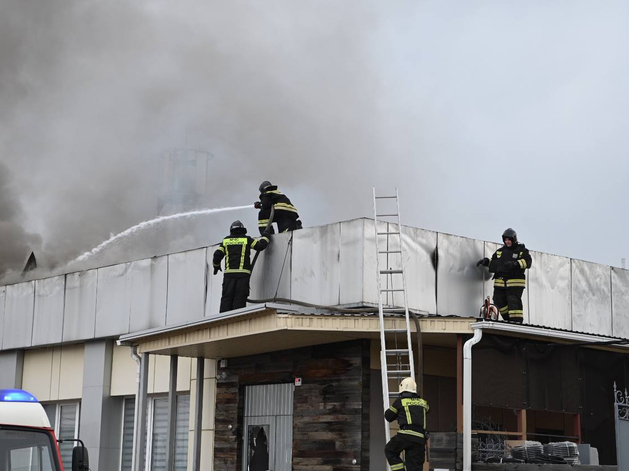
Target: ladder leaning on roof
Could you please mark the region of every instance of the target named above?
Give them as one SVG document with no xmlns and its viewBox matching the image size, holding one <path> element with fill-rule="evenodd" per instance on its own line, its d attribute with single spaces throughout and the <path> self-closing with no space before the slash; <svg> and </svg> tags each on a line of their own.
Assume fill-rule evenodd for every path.
<svg viewBox="0 0 629 471">
<path fill-rule="evenodd" d="M 415 380 L 415 373 L 411 338 L 411 334 L 404 267 L 399 200 L 399 196 L 397 186 L 394 196 L 377 196 L 375 186 L 373 192 L 374 218 L 376 257 L 376 270 L 379 307 L 379 317 L 381 350 L 380 354 L 384 409 L 390 407 L 390 399 L 398 396 L 397 387 L 403 378 L 410 376 Z M 385 313 L 400 313 L 404 313 L 404 329 L 385 329 Z M 385 419 L 385 429 L 386 441 L 390 441 L 391 429 Z M 388 333 L 393 335 L 393 348 L 387 348 L 386 342 Z M 403 296 L 403 310 L 396 304 L 396 294 Z M 394 392 L 390 392 L 390 383 L 395 381 Z M 381 257 L 385 264 L 385 268 L 381 268 Z M 395 202 L 395 206 L 389 204 L 387 209 L 386 201 L 390 203 Z M 395 361 L 388 363 L 389 357 Z"/>
</svg>

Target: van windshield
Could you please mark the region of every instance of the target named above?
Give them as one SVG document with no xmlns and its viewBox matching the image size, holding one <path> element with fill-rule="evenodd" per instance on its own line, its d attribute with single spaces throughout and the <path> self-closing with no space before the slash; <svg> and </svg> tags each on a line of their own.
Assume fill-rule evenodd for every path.
<svg viewBox="0 0 629 471">
<path fill-rule="evenodd" d="M 54 443 L 51 434 L 43 430 L 30 430 L 21 428 L 5 427 L 0 427 L 0 471 L 61 471 L 61 467 L 57 463 L 55 456 Z"/>
</svg>

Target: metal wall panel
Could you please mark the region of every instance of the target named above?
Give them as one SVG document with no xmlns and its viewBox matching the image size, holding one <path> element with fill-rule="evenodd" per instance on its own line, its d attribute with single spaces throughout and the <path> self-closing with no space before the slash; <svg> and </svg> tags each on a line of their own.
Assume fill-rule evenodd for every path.
<svg viewBox="0 0 629 471">
<path fill-rule="evenodd" d="M 7 286 L 6 288 L 5 315 L 3 331 L 3 348 L 7 349 L 31 346 L 34 309 L 34 294 L 35 282 L 31 281 Z"/>
<path fill-rule="evenodd" d="M 572 330 L 597 334 L 612 335 L 611 300 L 611 270 L 609 266 L 576 260 L 572 260 Z"/>
<path fill-rule="evenodd" d="M 251 279 L 251 290 L 250 299 L 270 299 L 274 297 L 277 290 L 277 297 L 291 299 L 291 291 L 290 287 L 291 277 L 292 246 L 290 240 L 293 233 L 274 234 L 271 238 L 271 243 L 259 256 L 253 271 Z M 217 277 L 222 285 L 222 276 L 217 275 Z M 256 251 L 252 251 L 251 256 L 252 261 Z M 211 266 L 211 254 L 208 254 Z M 218 312 L 219 301 L 217 308 L 214 312 Z"/>
<path fill-rule="evenodd" d="M 613 324 L 613 335 L 618 337 L 629 338 L 629 271 L 617 268 L 611 268 L 612 282 L 612 302 Z"/>
<path fill-rule="evenodd" d="M 488 271 L 487 267 L 481 267 L 483 266 L 477 268 L 481 274 L 483 279 L 483 300 L 487 296 L 491 296 L 493 303 L 493 274 Z M 501 244 L 490 242 L 484 242 L 484 253 L 483 257 L 491 259 L 493 255 L 501 246 Z M 479 310 L 480 312 L 480 305 Z"/>
<path fill-rule="evenodd" d="M 291 298 L 296 300 L 324 305 L 338 305 L 340 297 L 339 289 L 340 285 L 340 224 L 331 224 L 292 232 L 293 237 L 291 281 Z"/>
<path fill-rule="evenodd" d="M 3 343 L 4 321 L 6 293 L 6 286 L 0 286 L 0 350 L 4 349 L 3 348 Z"/>
<path fill-rule="evenodd" d="M 437 238 L 438 256 L 437 285 L 437 313 L 441 315 L 455 315 L 467 317 L 477 317 L 483 299 L 483 273 L 475 266 L 479 259 L 483 258 L 484 246 L 482 241 L 444 234 L 439 233 Z"/>
<path fill-rule="evenodd" d="M 377 273 L 375 231 L 373 219 L 365 219 L 364 232 L 364 252 L 363 275 L 363 297 L 365 302 L 378 305 Z M 395 225 L 378 221 L 377 232 L 385 232 Z M 387 265 L 386 254 L 379 254 L 379 261 L 381 269 Z M 381 238 L 379 242 L 384 245 L 385 240 L 384 236 L 377 236 Z M 390 257 L 389 260 L 392 263 L 396 261 Z"/>
<path fill-rule="evenodd" d="M 129 324 L 131 305 L 131 279 L 129 275 L 130 263 L 125 263 L 102 268 L 98 269 L 97 302 L 95 328 L 95 333 L 96 337 L 104 337 L 124 334 L 129 332 Z"/>
<path fill-rule="evenodd" d="M 168 256 L 168 290 L 166 324 L 172 325 L 203 318 L 205 309 L 206 283 L 206 248 L 197 250 L 173 254 Z"/>
<path fill-rule="evenodd" d="M 571 264 L 569 258 L 537 252 L 531 252 L 532 262 L 532 268 L 527 273 L 530 308 L 530 318 L 529 323 L 536 325 L 541 325 L 549 327 L 567 329 L 571 328 L 572 293 L 571 284 Z"/>
<path fill-rule="evenodd" d="M 365 225 L 366 221 L 362 219 L 347 221 L 340 223 L 341 236 L 340 247 L 340 304 L 350 304 L 362 302 L 363 296 L 364 254 L 365 246 L 364 237 Z"/>
<path fill-rule="evenodd" d="M 63 342 L 89 339 L 94 337 L 96 304 L 97 270 L 90 270 L 66 275 L 66 298 L 64 310 L 63 337 Z"/>
<path fill-rule="evenodd" d="M 43 345 L 59 343 L 62 341 L 62 333 L 65 296 L 65 276 L 59 276 L 35 281 L 35 298 L 34 315 L 33 334 L 32 345 Z"/>
<path fill-rule="evenodd" d="M 292 415 L 293 411 L 294 384 L 290 383 L 279 384 L 247 386 L 245 396 L 245 417 L 260 416 Z"/>
<path fill-rule="evenodd" d="M 130 332 L 164 326 L 166 322 L 167 283 L 168 277 L 168 256 L 162 256 L 130 263 L 128 274 L 131 286 Z"/>
<path fill-rule="evenodd" d="M 436 313 L 436 306 L 437 298 L 436 293 L 437 275 L 434 263 L 434 257 L 437 244 L 437 233 L 430 231 L 403 226 L 402 230 L 405 274 L 409 307 L 430 313 Z"/>
<path fill-rule="evenodd" d="M 207 248 L 207 260 L 208 274 L 206 298 L 205 309 L 205 316 L 210 317 L 215 314 L 219 313 L 220 303 L 222 291 L 223 272 L 219 272 L 217 275 L 213 275 L 213 253 L 218 248 L 218 244 Z M 224 260 L 222 263 L 222 268 L 224 271 Z"/>
</svg>

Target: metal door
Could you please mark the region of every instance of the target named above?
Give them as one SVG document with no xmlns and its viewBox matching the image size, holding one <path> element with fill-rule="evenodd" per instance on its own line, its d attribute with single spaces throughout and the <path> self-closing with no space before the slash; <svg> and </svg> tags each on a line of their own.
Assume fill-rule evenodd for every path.
<svg viewBox="0 0 629 471">
<path fill-rule="evenodd" d="M 243 466 L 242 471 L 264 471 L 268 460 L 268 471 L 291 471 L 292 467 L 293 404 L 294 390 L 294 384 L 290 384 L 280 384 L 249 386 L 245 388 L 245 396 L 243 442 Z"/>
</svg>

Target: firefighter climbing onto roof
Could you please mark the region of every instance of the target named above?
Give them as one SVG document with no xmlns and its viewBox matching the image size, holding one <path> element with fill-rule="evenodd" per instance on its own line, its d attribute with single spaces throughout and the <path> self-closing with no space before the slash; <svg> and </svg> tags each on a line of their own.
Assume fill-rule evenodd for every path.
<svg viewBox="0 0 629 471">
<path fill-rule="evenodd" d="M 508 321 L 518 323 L 523 323 L 523 312 L 522 295 L 526 284 L 525 271 L 531 267 L 532 260 L 528 250 L 525 245 L 518 242 L 517 234 L 511 227 L 504 231 L 502 237 L 504 245 L 495 252 L 491 259 L 485 258 L 478 262 L 477 266 L 483 265 L 489 267 L 489 272 L 494 273 L 494 292 L 493 296 L 494 302 L 503 318 Z"/>
<path fill-rule="evenodd" d="M 274 232 L 272 225 L 273 222 L 277 223 L 279 233 L 296 230 L 302 228 L 302 224 L 299 218 L 297 208 L 293 205 L 288 197 L 280 192 L 277 186 L 268 181 L 263 181 L 259 188 L 260 194 L 260 200 L 254 204 L 255 208 L 260 210 L 258 216 L 258 224 L 261 235 L 269 225 L 269 231 L 272 235 Z M 272 207 L 274 211 L 273 221 L 270 220 Z"/>
<path fill-rule="evenodd" d="M 426 414 L 429 410 L 429 404 L 417 394 L 417 386 L 413 378 L 407 377 L 401 383 L 399 389 L 400 395 L 385 412 L 385 417 L 388 422 L 392 422 L 397 419 L 400 427 L 400 431 L 385 445 L 385 455 L 392 471 L 406 470 L 411 471 L 422 471 L 425 457 L 426 429 Z M 405 451 L 406 465 L 400 457 L 401 451 Z"/>
<path fill-rule="evenodd" d="M 254 239 L 246 235 L 247 231 L 245 226 L 237 219 L 231 224 L 230 235 L 223 239 L 218 249 L 214 253 L 213 258 L 214 276 L 221 270 L 221 261 L 225 256 L 225 272 L 223 280 L 220 312 L 246 307 L 246 301 L 250 291 L 250 280 L 252 268 L 250 257 L 251 249 L 258 251 L 264 250 L 270 242 L 269 233 L 264 233 L 260 239 Z"/>
</svg>

